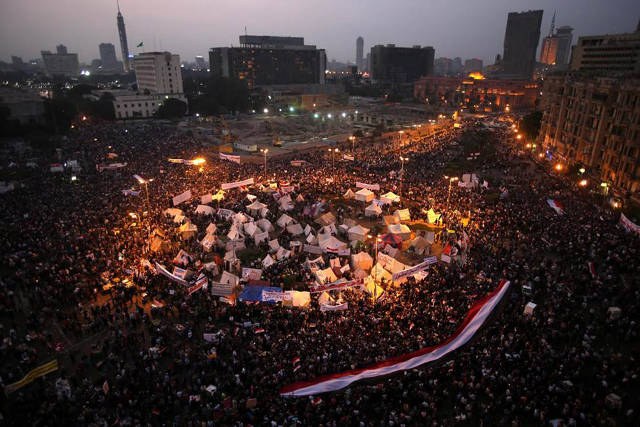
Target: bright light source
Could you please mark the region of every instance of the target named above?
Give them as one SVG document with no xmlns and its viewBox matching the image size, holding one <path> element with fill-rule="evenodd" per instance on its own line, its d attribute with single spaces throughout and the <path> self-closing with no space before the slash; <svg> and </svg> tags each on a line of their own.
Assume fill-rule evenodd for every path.
<svg viewBox="0 0 640 427">
<path fill-rule="evenodd" d="M 294 107 L 292 106 L 290 106 L 289 109 L 290 112 L 294 112 Z"/>
<path fill-rule="evenodd" d="M 545 157 L 544 156 L 544 153 L 539 153 L 538 157 L 539 156 L 541 158 Z"/>
<path fill-rule="evenodd" d="M 355 110 L 355 114 L 358 114 L 359 113 L 358 110 Z"/>
<path fill-rule="evenodd" d="M 585 179 L 584 179 L 580 181 L 579 184 L 580 186 L 585 187 L 587 185 L 588 181 Z"/>
<path fill-rule="evenodd" d="M 563 169 L 563 165 L 561 163 L 557 163 L 554 168 L 558 171 L 562 171 Z"/>
<path fill-rule="evenodd" d="M 518 134 L 517 137 L 518 140 L 522 139 L 522 135 L 520 134 Z"/>
<path fill-rule="evenodd" d="M 347 112 L 343 112 L 342 115 L 343 118 L 345 118 L 347 114 L 345 113 Z"/>
<path fill-rule="evenodd" d="M 87 117 L 86 116 L 82 116 L 82 121 L 86 121 L 87 119 Z"/>
<path fill-rule="evenodd" d="M 266 108 L 264 108 L 263 113 L 266 114 L 270 111 Z"/>
<path fill-rule="evenodd" d="M 332 114 L 330 112 L 328 115 L 327 113 L 327 118 L 331 119 L 332 118 Z"/>
<path fill-rule="evenodd" d="M 582 174 L 586 173 L 584 172 L 586 171 L 584 167 L 583 167 L 579 169 L 579 172 Z"/>
<path fill-rule="evenodd" d="M 200 114 L 198 113 L 195 114 L 196 117 L 200 117 Z"/>
<path fill-rule="evenodd" d="M 193 160 L 193 164 L 196 165 L 200 165 L 205 163 L 206 161 L 205 159 L 200 157 Z"/>
<path fill-rule="evenodd" d="M 600 186 L 604 188 L 608 187 L 608 184 L 604 182 L 603 182 L 599 185 L 602 185 Z"/>
<path fill-rule="evenodd" d="M 318 113 L 314 113 L 313 117 L 317 119 L 318 117 L 319 119 L 319 114 Z"/>
<path fill-rule="evenodd" d="M 77 178 L 75 175 L 71 177 L 71 181 L 76 181 L 77 179 Z"/>
</svg>

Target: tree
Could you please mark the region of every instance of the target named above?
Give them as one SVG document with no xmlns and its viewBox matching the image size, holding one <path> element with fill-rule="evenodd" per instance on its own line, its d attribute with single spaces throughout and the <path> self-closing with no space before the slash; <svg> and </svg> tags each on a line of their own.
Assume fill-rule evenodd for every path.
<svg viewBox="0 0 640 427">
<path fill-rule="evenodd" d="M 534 111 L 534 112 L 524 117 L 520 122 L 519 129 L 524 134 L 527 139 L 532 140 L 537 139 L 541 124 L 542 115 L 542 111 Z"/>
<path fill-rule="evenodd" d="M 187 110 L 187 104 L 179 99 L 173 98 L 169 98 L 162 104 L 156 113 L 156 117 L 167 119 L 179 118 L 184 116 Z"/>
</svg>

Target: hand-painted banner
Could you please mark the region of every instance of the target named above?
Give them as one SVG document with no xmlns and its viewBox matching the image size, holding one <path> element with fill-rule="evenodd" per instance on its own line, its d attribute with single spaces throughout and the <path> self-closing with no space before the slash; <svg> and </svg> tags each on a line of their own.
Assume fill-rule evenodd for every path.
<svg viewBox="0 0 640 427">
<path fill-rule="evenodd" d="M 304 166 L 309 163 L 308 162 L 304 160 L 293 160 L 290 162 L 291 166 L 297 167 Z"/>
<path fill-rule="evenodd" d="M 380 189 L 380 185 L 376 183 L 377 184 L 369 184 L 360 182 L 356 182 L 356 188 L 364 188 L 375 191 L 379 191 Z"/>
<path fill-rule="evenodd" d="M 225 160 L 233 162 L 239 164 L 241 163 L 241 157 L 236 155 L 230 155 L 222 153 L 219 153 L 219 157 L 221 160 Z"/>
<path fill-rule="evenodd" d="M 120 168 L 126 167 L 128 163 L 111 163 L 113 164 L 103 165 L 96 165 L 96 170 L 97 168 L 98 172 L 102 172 L 104 170 L 114 170 Z"/>
<path fill-rule="evenodd" d="M 309 253 L 316 254 L 322 254 L 323 252 L 321 247 L 319 246 L 317 246 L 305 244 L 304 247 L 304 251 Z"/>
<path fill-rule="evenodd" d="M 180 278 L 176 276 L 170 272 L 163 266 L 157 262 L 155 263 L 156 267 L 156 271 L 170 279 L 175 282 L 183 285 L 187 285 L 187 282 L 183 279 Z"/>
<path fill-rule="evenodd" d="M 392 275 L 392 281 L 394 281 L 413 275 L 426 269 L 430 265 L 437 263 L 437 257 L 433 256 L 427 258 L 421 263 L 407 269 L 397 272 Z"/>
<path fill-rule="evenodd" d="M 254 178 L 250 178 L 245 180 L 228 183 L 223 183 L 221 187 L 223 189 L 221 190 L 226 190 L 234 188 L 246 186 L 254 184 Z"/>
<path fill-rule="evenodd" d="M 358 287 L 363 285 L 363 279 L 356 279 L 356 280 L 340 282 L 338 283 L 335 282 L 324 285 L 319 285 L 311 287 L 310 290 L 311 293 L 320 293 L 326 291 L 342 290 L 353 287 Z"/>
<path fill-rule="evenodd" d="M 626 230 L 633 232 L 639 235 L 640 235 L 640 226 L 634 223 L 630 220 L 622 213 L 620 218 L 621 224 Z"/>
<path fill-rule="evenodd" d="M 128 195 L 134 196 L 138 196 L 140 193 L 139 189 L 138 191 L 137 191 L 129 189 L 124 189 L 126 190 L 122 190 L 122 194 L 126 196 L 130 196 Z"/>
<path fill-rule="evenodd" d="M 191 199 L 192 195 L 190 190 L 188 190 L 178 195 L 173 197 L 172 200 L 173 206 L 176 206 L 182 203 Z"/>
<path fill-rule="evenodd" d="M 346 301 L 345 303 L 337 305 L 333 305 L 323 304 L 320 305 L 320 309 L 322 312 L 331 311 L 342 311 L 347 309 L 348 308 L 348 304 Z"/>
<path fill-rule="evenodd" d="M 198 280 L 195 285 L 188 288 L 188 295 L 190 295 L 199 290 L 205 288 L 205 290 L 208 282 L 208 280 L 205 276 L 203 280 Z"/>
<path fill-rule="evenodd" d="M 291 294 L 289 294 L 282 292 L 278 292 L 262 290 L 262 301 L 269 302 L 277 302 L 287 300 L 291 300 Z"/>
<path fill-rule="evenodd" d="M 353 161 L 354 161 L 354 157 L 355 156 L 351 155 L 344 154 L 343 157 L 344 160 Z"/>
<path fill-rule="evenodd" d="M 51 361 L 31 370 L 20 380 L 14 383 L 8 385 L 4 387 L 5 394 L 9 394 L 23 387 L 38 378 L 46 375 L 57 370 L 58 368 L 58 362 L 56 358 L 55 360 Z"/>
<path fill-rule="evenodd" d="M 233 285 L 231 284 L 225 283 L 211 282 L 209 285 L 211 289 L 211 294 L 216 296 L 227 297 L 233 294 Z"/>
<path fill-rule="evenodd" d="M 280 392 L 282 396 L 305 396 L 340 390 L 360 380 L 382 377 L 398 372 L 416 368 L 426 364 L 434 363 L 459 349 L 471 340 L 485 323 L 508 291 L 511 282 L 503 279 L 500 284 L 491 294 L 474 304 L 469 311 L 463 322 L 453 335 L 437 346 L 423 348 L 414 352 L 391 358 L 381 362 L 362 369 L 352 370 L 318 378 L 314 380 L 295 383 L 284 387 Z"/>
</svg>

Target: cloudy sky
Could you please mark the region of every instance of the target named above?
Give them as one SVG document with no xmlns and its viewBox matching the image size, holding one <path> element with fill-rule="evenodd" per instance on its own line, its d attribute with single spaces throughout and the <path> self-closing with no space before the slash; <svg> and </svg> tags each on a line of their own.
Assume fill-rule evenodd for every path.
<svg viewBox="0 0 640 427">
<path fill-rule="evenodd" d="M 289 35 L 304 37 L 306 43 L 326 49 L 328 60 L 355 61 L 355 38 L 360 35 L 364 37 L 366 53 L 372 45 L 391 43 L 398 45 L 432 45 L 438 56 L 480 57 L 490 64 L 497 53 L 501 53 L 508 11 L 544 10 L 541 34 L 546 36 L 554 9 L 557 13 L 556 26 L 569 25 L 574 28 L 574 40 L 580 35 L 627 32 L 635 30 L 640 16 L 640 0 L 321 0 L 120 0 L 120 7 L 125 19 L 130 51 L 137 52 L 134 46 L 142 40 L 146 50 L 167 50 L 180 54 L 182 59 L 192 61 L 197 54 L 206 56 L 210 47 L 238 45 L 238 35 L 243 34 L 246 25 L 248 34 Z M 78 52 L 82 63 L 99 57 L 98 43 L 113 42 L 120 53 L 116 22 L 116 0 L 0 0 L 0 60 L 9 61 L 11 55 L 22 56 L 25 60 L 38 57 L 41 50 L 54 50 L 57 43 L 65 44 L 71 52 Z"/>
</svg>

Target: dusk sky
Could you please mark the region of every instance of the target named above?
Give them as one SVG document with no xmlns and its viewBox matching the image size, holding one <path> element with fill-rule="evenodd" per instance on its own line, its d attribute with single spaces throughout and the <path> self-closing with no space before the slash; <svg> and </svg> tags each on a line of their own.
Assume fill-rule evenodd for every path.
<svg viewBox="0 0 640 427">
<path fill-rule="evenodd" d="M 143 51 L 134 47 L 142 40 L 145 50 L 167 50 L 180 54 L 182 60 L 193 61 L 196 55 L 208 56 L 208 49 L 212 47 L 238 45 L 238 37 L 247 26 L 247 34 L 304 36 L 306 43 L 326 49 L 328 60 L 355 61 L 355 38 L 360 35 L 365 39 L 365 55 L 372 45 L 394 43 L 399 46 L 430 45 L 435 48 L 436 56 L 480 57 L 487 63 L 492 63 L 497 53 L 501 54 L 508 12 L 544 9 L 541 36 L 547 35 L 554 9 L 557 13 L 556 26 L 567 25 L 574 27 L 574 43 L 579 35 L 632 32 L 640 19 L 640 0 L 471 0 L 458 1 L 442 0 L 325 0 L 321 1 L 279 0 L 216 1 L 210 0 L 120 0 L 120 7 L 125 19 L 130 51 L 136 53 Z M 77 52 L 82 63 L 99 57 L 98 43 L 110 42 L 116 45 L 118 57 L 120 52 L 116 22 L 116 0 L 3 0 L 0 9 L 0 60 L 9 61 L 11 55 L 22 56 L 24 60 L 39 57 L 41 49 L 55 51 L 56 44 L 63 43 L 70 52 Z"/>
</svg>

